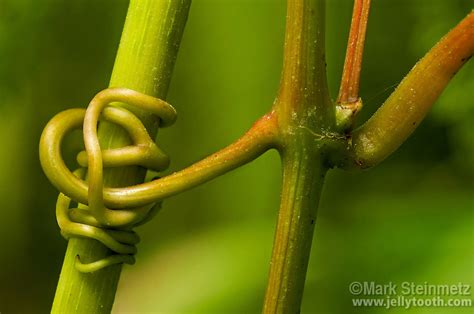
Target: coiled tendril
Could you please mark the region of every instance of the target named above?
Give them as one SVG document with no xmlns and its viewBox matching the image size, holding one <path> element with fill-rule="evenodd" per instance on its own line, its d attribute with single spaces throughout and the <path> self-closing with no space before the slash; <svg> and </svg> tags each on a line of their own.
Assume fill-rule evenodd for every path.
<svg viewBox="0 0 474 314">
<path fill-rule="evenodd" d="M 149 220 L 155 212 L 155 202 L 126 202 L 120 199 L 120 195 L 130 194 L 128 188 L 116 188 L 117 199 L 104 200 L 103 167 L 141 166 L 151 170 L 161 171 L 168 167 L 169 158 L 159 149 L 138 117 L 128 110 L 110 104 L 114 102 L 125 103 L 147 111 L 160 118 L 160 127 L 171 125 L 176 120 L 176 111 L 171 105 L 162 100 L 124 88 L 109 88 L 98 93 L 92 100 L 87 109 L 70 109 L 57 114 L 46 126 L 40 139 L 40 160 L 45 173 L 54 186 L 60 191 L 56 207 L 57 220 L 63 236 L 67 239 L 74 237 L 92 238 L 99 241 L 116 253 L 103 259 L 87 264 L 81 263 L 79 255 L 76 260 L 76 268 L 82 272 L 91 272 L 114 264 L 123 263 L 134 264 L 134 256 L 139 238 L 132 228 Z M 121 127 L 127 131 L 134 145 L 111 149 L 101 150 L 97 134 L 98 121 L 100 117 Z M 82 127 L 86 150 L 78 154 L 77 161 L 82 168 L 72 172 L 66 167 L 61 154 L 61 145 L 66 133 Z M 88 206 L 74 208 L 70 208 L 71 200 Z M 87 182 L 84 180 L 87 167 Z"/>
</svg>

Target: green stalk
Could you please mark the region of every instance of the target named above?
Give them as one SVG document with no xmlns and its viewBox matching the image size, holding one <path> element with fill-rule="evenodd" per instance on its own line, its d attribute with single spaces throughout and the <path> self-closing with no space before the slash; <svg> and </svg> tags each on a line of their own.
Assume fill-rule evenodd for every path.
<svg viewBox="0 0 474 314">
<path fill-rule="evenodd" d="M 275 238 L 270 272 L 263 313 L 299 313 L 310 252 L 318 204 L 323 184 L 324 176 L 327 170 L 322 164 L 320 156 L 314 153 L 308 153 L 304 147 L 293 147 L 291 151 L 283 156 L 283 182 L 279 215 Z"/>
<path fill-rule="evenodd" d="M 109 87 L 126 87 L 153 96 L 164 99 L 167 93 L 174 64 L 190 6 L 191 0 L 131 0 Z M 95 261 L 111 254 L 109 250 L 96 240 L 74 238 L 69 241 L 51 313 L 110 313 L 112 307 L 121 270 L 121 265 L 116 265 L 91 273 L 80 273 L 74 266 L 77 254 L 81 256 L 81 260 L 86 263 Z M 145 170 L 137 167 L 125 167 L 127 168 L 107 169 L 104 173 L 104 183 L 108 186 L 124 186 L 143 182 Z M 101 122 L 98 134 L 102 149 L 119 147 L 130 144 L 129 136 L 118 126 L 105 122 Z M 160 121 L 155 117 L 143 111 L 120 104 L 115 104 L 119 106 L 125 106 L 132 111 L 141 119 L 153 138 L 156 134 Z"/>
<path fill-rule="evenodd" d="M 448 33 L 414 66 L 390 96 L 365 124 L 353 132 L 352 147 L 352 164 L 343 165 L 348 168 L 369 168 L 379 163 L 395 151 L 410 135 L 419 125 L 440 95 L 457 72 L 474 55 L 474 12 L 471 12 Z"/>
<path fill-rule="evenodd" d="M 298 313 L 300 308 L 319 200 L 327 167 L 325 161 L 325 151 L 334 135 L 335 121 L 334 107 L 330 100 L 326 78 L 324 50 L 324 30 L 325 4 L 323 0 L 296 0 L 288 2 L 283 72 L 278 96 L 275 106 L 281 136 L 279 149 L 282 156 L 283 178 L 281 201 L 268 283 L 263 313 Z"/>
</svg>

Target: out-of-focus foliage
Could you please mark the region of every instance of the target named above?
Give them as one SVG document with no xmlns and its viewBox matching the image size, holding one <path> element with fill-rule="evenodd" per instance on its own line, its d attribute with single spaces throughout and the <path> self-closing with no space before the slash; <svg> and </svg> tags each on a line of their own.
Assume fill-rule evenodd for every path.
<svg viewBox="0 0 474 314">
<path fill-rule="evenodd" d="M 352 308 L 348 286 L 351 281 L 455 283 L 474 284 L 473 228 L 474 204 L 472 194 L 474 147 L 472 131 L 474 84 L 474 65 L 472 60 L 454 79 L 423 124 L 399 151 L 377 168 L 361 173 L 330 172 L 325 186 L 316 228 L 302 313 L 387 313 L 383 308 Z M 56 192 L 42 173 L 37 156 L 37 147 L 42 128 L 55 113 L 74 106 L 85 107 L 94 93 L 107 86 L 127 6 L 124 0 L 79 1 L 41 0 L 1 0 L 0 5 L 0 227 L 0 313 L 47 313 L 51 304 L 66 245 L 55 223 L 54 208 Z M 253 163 L 210 183 L 165 201 L 162 212 L 153 221 L 139 229 L 142 239 L 135 267 L 125 266 L 116 301 L 114 312 L 219 313 L 259 313 L 264 293 L 278 205 L 280 175 L 278 154 L 271 151 Z M 197 0 L 193 3 L 168 98 L 180 114 L 175 126 L 160 132 L 159 141 L 172 158 L 172 170 L 177 170 L 233 141 L 270 107 L 277 88 L 281 66 L 285 8 L 284 0 Z M 412 65 L 444 34 L 472 9 L 470 0 L 373 0 L 362 79 L 362 91 L 365 107 L 359 121 L 363 122 L 377 108 Z M 352 3 L 346 0 L 327 0 L 327 58 L 330 87 L 335 98 L 342 66 Z M 417 308 L 410 313 L 471 313 L 473 309 Z M 71 163 L 82 144 L 77 139 L 65 146 L 64 155 Z M 404 309 L 393 309 L 389 313 L 404 313 Z"/>
</svg>

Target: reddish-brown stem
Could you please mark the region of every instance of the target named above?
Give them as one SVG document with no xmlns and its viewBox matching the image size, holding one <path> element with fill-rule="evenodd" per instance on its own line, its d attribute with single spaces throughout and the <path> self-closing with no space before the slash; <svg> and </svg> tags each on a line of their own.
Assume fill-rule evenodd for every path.
<svg viewBox="0 0 474 314">
<path fill-rule="evenodd" d="M 359 97 L 359 87 L 361 67 L 366 33 L 367 24 L 369 13 L 371 0 L 355 0 L 354 3 L 352 19 L 346 53 L 339 93 L 337 101 L 339 103 L 352 103 L 357 101 Z"/>
</svg>

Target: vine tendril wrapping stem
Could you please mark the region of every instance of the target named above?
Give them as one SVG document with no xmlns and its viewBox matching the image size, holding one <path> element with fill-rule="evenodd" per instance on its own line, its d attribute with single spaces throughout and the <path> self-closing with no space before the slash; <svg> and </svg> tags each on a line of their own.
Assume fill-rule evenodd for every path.
<svg viewBox="0 0 474 314">
<path fill-rule="evenodd" d="M 66 239 L 75 236 L 92 238 L 102 243 L 117 254 L 88 264 L 83 264 L 78 255 L 75 268 L 82 272 L 94 271 L 116 263 L 128 263 L 132 265 L 135 261 L 133 255 L 137 251 L 135 246 L 139 241 L 138 235 L 130 229 L 148 219 L 148 215 L 153 215 L 154 202 L 133 208 L 115 209 L 106 207 L 103 198 L 103 166 L 113 167 L 137 165 L 158 171 L 164 170 L 169 165 L 169 159 L 154 143 L 140 119 L 126 109 L 111 106 L 111 102 L 123 102 L 147 110 L 160 118 L 161 126 L 171 125 L 176 120 L 176 111 L 172 106 L 162 100 L 123 88 L 111 88 L 100 92 L 92 100 L 86 110 L 78 109 L 67 110 L 54 117 L 45 128 L 40 143 L 40 158 L 44 171 L 53 184 L 60 190 L 56 208 L 57 219 L 62 234 Z M 77 198 L 72 189 L 62 189 L 64 181 L 75 184 L 77 179 L 84 183 L 85 171 L 81 169 L 71 173 L 62 160 L 60 149 L 62 141 L 67 133 L 81 126 L 83 124 L 85 151 L 78 154 L 78 162 L 83 167 L 87 167 L 88 181 L 87 201 Z M 124 128 L 132 139 L 133 145 L 120 148 L 101 151 L 97 133 L 97 128 L 100 116 L 107 120 Z M 72 199 L 86 205 L 86 208 L 69 208 Z"/>
<path fill-rule="evenodd" d="M 103 186 L 103 167 L 117 167 L 135 165 L 160 172 L 170 164 L 167 156 L 159 149 L 149 135 L 142 122 L 128 110 L 113 106 L 112 102 L 121 102 L 147 110 L 160 117 L 161 126 L 167 126 L 173 123 L 176 117 L 176 112 L 172 106 L 161 100 L 125 88 L 109 88 L 97 94 L 91 102 L 87 110 L 81 109 L 70 109 L 62 112 L 53 117 L 44 129 L 40 142 L 40 161 L 46 176 L 61 193 L 58 198 L 56 211 L 58 223 L 65 238 L 76 236 L 94 238 L 118 254 L 87 264 L 82 264 L 78 257 L 76 267 L 79 271 L 88 272 L 97 270 L 116 263 L 134 263 L 135 245 L 138 241 L 138 236 L 130 229 L 149 220 L 157 211 L 156 204 L 165 198 L 199 185 L 251 161 L 269 149 L 278 146 L 278 125 L 273 111 L 263 116 L 239 139 L 225 148 L 182 170 L 152 181 L 127 187 L 115 188 Z M 134 145 L 118 148 L 101 150 L 97 136 L 97 125 L 100 117 L 121 126 L 127 131 Z M 83 127 L 85 151 L 78 153 L 77 160 L 82 168 L 72 173 L 65 164 L 61 154 L 61 145 L 67 132 Z M 69 208 L 71 200 L 89 206 L 86 208 Z M 84 179 L 86 166 L 88 177 L 87 183 Z"/>
</svg>

